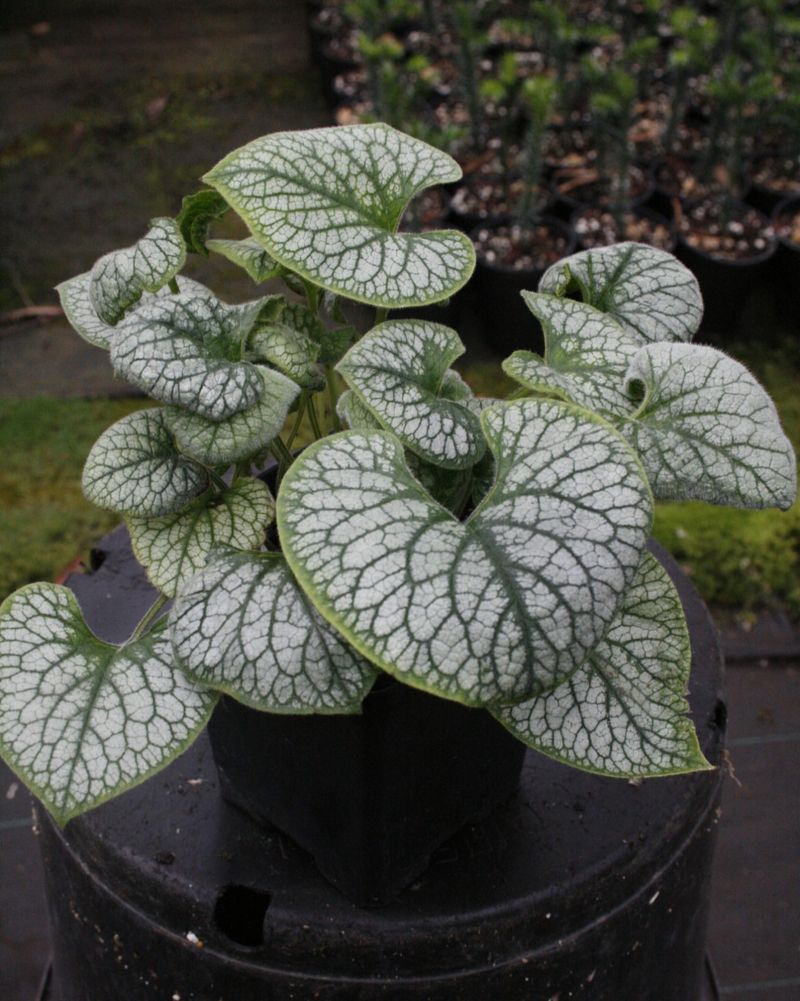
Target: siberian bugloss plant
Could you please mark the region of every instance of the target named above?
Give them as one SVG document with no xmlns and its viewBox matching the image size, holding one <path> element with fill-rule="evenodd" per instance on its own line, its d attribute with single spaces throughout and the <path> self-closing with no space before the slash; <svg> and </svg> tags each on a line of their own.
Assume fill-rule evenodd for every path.
<svg viewBox="0 0 800 1001">
<path fill-rule="evenodd" d="M 210 189 L 186 200 L 178 221 L 160 217 L 134 246 L 113 252 L 59 288 L 65 311 L 79 334 L 108 351 L 115 372 L 158 402 L 113 424 L 91 449 L 82 478 L 87 498 L 124 516 L 135 554 L 161 595 L 125 644 L 111 646 L 92 635 L 70 590 L 47 582 L 22 587 L 0 607 L 0 746 L 3 756 L 61 824 L 160 770 L 198 736 L 221 692 L 270 713 L 356 713 L 380 673 L 447 699 L 487 709 L 525 744 L 578 768 L 617 777 L 666 775 L 707 767 L 686 712 L 689 641 L 680 601 L 667 573 L 647 549 L 655 498 L 695 498 L 740 506 L 790 506 L 795 493 L 795 460 L 772 403 L 744 367 L 713 348 L 690 344 L 702 316 L 696 280 L 664 252 L 629 243 L 576 255 L 553 266 L 524 298 L 546 333 L 544 356 L 518 350 L 502 366 L 520 385 L 510 400 L 478 398 L 451 365 L 464 352 L 457 331 L 398 312 L 450 297 L 468 280 L 475 261 L 470 241 L 457 231 L 410 233 L 397 228 L 408 202 L 426 187 L 457 179 L 461 171 L 447 155 L 382 123 L 268 135 L 230 154 L 204 177 Z M 289 291 L 231 306 L 181 273 L 188 250 L 222 254 L 259 283 L 280 277 Z M 244 240 L 207 240 L 208 225 L 230 206 L 253 234 Z M 343 299 L 376 306 L 376 323 L 360 340 L 343 320 Z M 292 429 L 308 413 L 317 441 L 295 455 Z M 276 497 L 259 474 L 271 452 Z"/>
</svg>

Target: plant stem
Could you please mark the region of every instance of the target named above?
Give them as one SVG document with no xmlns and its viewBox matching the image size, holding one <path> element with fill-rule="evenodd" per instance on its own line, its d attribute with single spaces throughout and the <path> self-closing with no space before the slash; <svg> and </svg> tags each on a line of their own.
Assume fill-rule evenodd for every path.
<svg viewBox="0 0 800 1001">
<path fill-rule="evenodd" d="M 317 440 L 321 439 L 324 435 L 320 426 L 316 408 L 315 400 L 313 396 L 309 396 L 308 405 L 308 409 L 309 417 L 313 431 Z"/>
<path fill-rule="evenodd" d="M 180 291 L 177 279 L 174 277 L 169 281 L 168 286 L 171 292 L 178 295 Z"/>
<path fill-rule="evenodd" d="M 342 426 L 338 416 L 337 407 L 338 393 L 336 383 L 336 375 L 331 364 L 326 367 L 326 378 L 329 404 L 331 416 L 330 424 L 332 433 L 342 430 Z"/>
<path fill-rule="evenodd" d="M 319 308 L 320 294 L 320 289 L 307 279 L 303 278 L 302 280 L 306 295 L 307 304 L 310 311 L 316 316 Z"/>
<path fill-rule="evenodd" d="M 282 439 L 278 436 L 270 444 L 269 449 L 279 464 L 279 467 L 284 467 L 284 471 L 290 467 L 293 461 L 293 456 L 284 443 Z"/>
<path fill-rule="evenodd" d="M 291 452 L 292 446 L 301 425 L 302 419 L 307 406 L 308 396 L 307 391 L 303 391 L 301 395 L 300 400 L 293 425 L 286 443 L 287 450 Z"/>
<path fill-rule="evenodd" d="M 215 487 L 219 490 L 223 491 L 228 489 L 228 485 L 222 477 L 212 469 L 210 467 L 206 467 L 210 479 L 214 487 Z"/>
<path fill-rule="evenodd" d="M 386 320 L 388 313 L 388 307 L 377 307 L 376 310 L 374 324 L 376 326 Z"/>
<path fill-rule="evenodd" d="M 141 619 L 136 626 L 127 643 L 133 642 L 140 638 L 144 633 L 153 620 L 168 601 L 167 596 L 161 593 Z"/>
</svg>

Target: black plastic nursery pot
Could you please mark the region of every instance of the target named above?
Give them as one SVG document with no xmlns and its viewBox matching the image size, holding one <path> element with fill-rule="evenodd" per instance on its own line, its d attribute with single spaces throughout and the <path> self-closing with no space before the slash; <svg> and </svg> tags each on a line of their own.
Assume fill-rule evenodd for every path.
<svg viewBox="0 0 800 1001">
<path fill-rule="evenodd" d="M 521 296 L 521 291 L 536 291 L 545 268 L 517 268 L 488 262 L 478 253 L 475 271 L 470 283 L 470 290 L 474 298 L 484 340 L 497 355 L 506 356 L 517 349 L 526 349 L 541 353 L 544 347 L 541 325 L 526 306 Z M 540 220 L 567 241 L 563 256 L 568 256 L 576 250 L 577 239 L 573 229 L 561 219 L 547 215 Z"/>
<path fill-rule="evenodd" d="M 800 213 L 800 195 L 795 195 L 778 203 L 774 208 L 772 217 L 776 230 L 778 245 L 773 261 L 772 274 L 776 302 L 782 318 L 789 320 L 800 321 L 800 245 L 782 236 L 778 227 L 778 222 L 785 213 Z M 786 316 L 787 310 L 790 315 Z"/>
<path fill-rule="evenodd" d="M 755 297 L 769 289 L 772 262 L 778 246 L 777 240 L 771 239 L 764 250 L 747 258 L 732 260 L 710 254 L 692 246 L 684 237 L 679 235 L 676 256 L 693 272 L 699 283 L 704 302 L 703 329 L 722 335 L 741 329 L 743 316 L 749 304 Z M 764 228 L 769 228 L 769 220 L 764 216 Z"/>
<path fill-rule="evenodd" d="M 479 1001 L 552 1001 L 706 1001 L 715 996 L 708 987 L 704 948 L 712 856 L 718 817 L 720 773 L 716 771 L 633 783 L 588 775 L 528 750 L 518 791 L 480 822 L 461 829 L 441 847 L 414 883 L 383 908 L 359 908 L 322 876 L 310 855 L 276 828 L 259 823 L 224 799 L 208 741 L 205 737 L 166 770 L 121 797 L 72 822 L 62 832 L 39 810 L 54 950 L 51 1001 Z M 96 572 L 69 578 L 92 627 L 106 639 L 122 639 L 154 594 L 132 557 L 125 531 L 118 530 L 100 544 L 105 557 Z M 723 754 L 725 710 L 720 691 L 722 667 L 716 635 L 701 600 L 671 559 L 658 552 L 680 590 L 692 637 L 691 706 L 703 751 L 717 765 Z M 340 748 L 332 748 L 330 761 L 314 764 L 351 799 L 366 795 L 364 789 L 342 783 Z M 384 793 L 412 807 L 414 799 L 396 772 Z"/>
</svg>

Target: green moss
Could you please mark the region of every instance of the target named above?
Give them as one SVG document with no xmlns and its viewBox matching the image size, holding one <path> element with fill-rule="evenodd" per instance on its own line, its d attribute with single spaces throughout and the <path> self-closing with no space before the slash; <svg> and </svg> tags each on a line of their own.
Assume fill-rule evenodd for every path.
<svg viewBox="0 0 800 1001">
<path fill-rule="evenodd" d="M 116 515 L 96 509 L 84 499 L 80 487 L 80 476 L 85 458 L 94 441 L 105 428 L 125 414 L 149 404 L 146 400 L 91 401 L 40 398 L 29 400 L 0 400 L 0 455 L 4 456 L 0 474 L 0 599 L 15 588 L 34 580 L 51 580 L 78 555 L 86 552 L 97 538 L 119 521 Z"/>
</svg>

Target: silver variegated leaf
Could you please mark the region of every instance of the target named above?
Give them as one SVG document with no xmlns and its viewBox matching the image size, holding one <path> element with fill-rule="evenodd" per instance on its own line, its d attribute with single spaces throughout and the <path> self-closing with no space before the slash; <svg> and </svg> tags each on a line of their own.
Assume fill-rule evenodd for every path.
<svg viewBox="0 0 800 1001">
<path fill-rule="evenodd" d="M 85 272 L 56 286 L 62 308 L 69 323 L 80 336 L 90 343 L 107 350 L 116 333 L 117 328 L 103 322 L 98 316 L 92 303 L 90 295 L 91 273 Z M 211 295 L 210 291 L 198 282 L 180 275 L 176 280 L 181 292 Z M 144 292 L 138 303 L 132 309 L 149 301 L 156 295 L 161 296 L 172 294 L 166 285 L 156 293 Z"/>
<path fill-rule="evenodd" d="M 498 468 L 492 490 L 464 523 L 429 497 L 405 465 L 401 443 L 388 432 L 345 432 L 309 446 L 295 461 L 283 478 L 278 499 L 278 523 L 283 552 L 301 585 L 324 616 L 370 660 L 407 683 L 473 705 L 514 702 L 553 687 L 581 663 L 608 626 L 640 562 L 652 518 L 652 501 L 642 468 L 624 440 L 605 422 L 569 405 L 551 400 L 523 400 L 487 409 L 481 419 Z"/>
<path fill-rule="evenodd" d="M 703 311 L 702 298 L 697 280 L 689 270 L 670 253 L 638 243 L 627 242 L 579 252 L 554 264 L 544 273 L 538 291 L 563 296 L 570 292 L 578 292 L 586 303 L 610 315 L 627 331 L 637 336 L 645 343 L 660 341 L 689 341 L 699 328 Z"/>
<path fill-rule="evenodd" d="M 337 370 L 385 428 L 395 433 L 407 447 L 422 458 L 446 468 L 455 469 L 469 467 L 480 459 L 486 448 L 479 418 L 463 401 L 469 389 L 456 373 L 448 370 L 448 366 L 463 353 L 464 347 L 455 331 L 443 325 L 420 320 L 391 320 L 375 327 L 351 348 L 337 366 Z"/>
<path fill-rule="evenodd" d="M 190 745 L 207 722 L 217 696 L 198 687 L 175 668 L 171 644 L 162 623 L 141 638 L 119 647 L 98 640 L 86 626 L 75 598 L 66 587 L 41 582 L 24 587 L 0 605 L 0 750 L 4 759 L 41 800 L 59 824 L 107 800 L 160 770 Z"/>
<path fill-rule="evenodd" d="M 258 368 L 264 385 L 259 401 L 253 406 L 221 421 L 212 421 L 186 410 L 170 407 L 164 409 L 166 423 L 182 452 L 198 461 L 211 466 L 225 465 L 246 459 L 268 446 L 281 431 L 290 407 L 300 390 L 298 385 L 281 373 L 270 369 Z"/>
<path fill-rule="evenodd" d="M 669 775 L 710 768 L 701 751 L 693 725 L 687 715 L 689 707 L 685 696 L 691 663 L 689 636 L 680 599 L 665 570 L 648 552 L 605 635 L 578 669 L 556 688 L 535 699 L 495 711 L 496 718 L 524 743 L 566 764 L 601 775 L 626 778 Z"/>
<path fill-rule="evenodd" d="M 545 346 L 544 359 L 530 351 L 516 351 L 502 363 L 504 371 L 522 385 L 532 390 L 569 400 L 610 418 L 630 413 L 631 403 L 626 393 L 625 377 L 628 367 L 639 346 L 639 341 L 625 331 L 606 314 L 584 303 L 547 294 L 522 292 L 526 305 L 542 324 Z"/>
<path fill-rule="evenodd" d="M 91 269 L 90 292 L 91 301 L 99 318 L 106 323 L 114 325 L 122 318 L 131 305 L 137 302 L 145 291 L 155 292 L 176 276 L 185 263 L 186 248 L 178 223 L 171 218 L 161 217 L 151 220 L 149 232 L 132 246 L 106 254 L 97 261 Z"/>
<path fill-rule="evenodd" d="M 106 430 L 92 447 L 83 470 L 82 489 L 88 500 L 101 507 L 124 514 L 159 516 L 179 510 L 209 486 L 207 470 L 179 452 L 166 422 L 164 409 L 155 408 L 135 412 L 122 418 Z"/>
<path fill-rule="evenodd" d="M 285 270 L 253 237 L 240 240 L 220 239 L 214 239 L 206 241 L 206 247 L 210 250 L 219 254 L 245 270 L 255 283 L 259 283 L 281 276 Z"/>
<path fill-rule="evenodd" d="M 214 554 L 205 568 L 182 588 L 171 615 L 174 652 L 182 668 L 197 682 L 223 692 L 257 709 L 282 713 L 357 713 L 377 674 L 371 664 L 358 654 L 316 611 L 295 581 L 283 557 L 277 553 L 245 553 L 228 550 Z"/>
<path fill-rule="evenodd" d="M 228 306 L 211 295 L 183 294 L 154 299 L 133 312 L 118 325 L 111 347 L 111 358 L 115 373 L 158 400 L 187 408 L 211 420 L 221 420 L 257 404 L 263 389 L 261 374 L 255 365 L 242 359 L 244 343 L 265 306 L 271 306 L 272 300 L 262 300 L 241 306 Z"/>
<path fill-rule="evenodd" d="M 250 337 L 249 348 L 253 357 L 269 362 L 305 389 L 318 390 L 325 386 L 325 376 L 317 360 L 320 354 L 320 342 L 323 330 L 319 322 L 303 304 L 291 304 L 286 306 L 276 320 L 258 325 Z"/>
<path fill-rule="evenodd" d="M 277 261 L 320 286 L 359 301 L 392 308 L 423 304 L 447 298 L 467 281 L 474 267 L 474 248 L 466 235 L 450 230 L 419 234 L 396 231 L 408 200 L 429 186 L 458 179 L 462 172 L 451 156 L 380 123 L 272 134 L 256 140 L 226 156 L 203 180 L 220 191 L 245 221 L 256 238 Z"/>
<path fill-rule="evenodd" d="M 656 344 L 643 347 L 635 356 L 626 375 L 628 389 L 643 392 L 642 404 L 622 429 L 641 456 L 656 496 L 662 499 L 696 499 L 747 508 L 790 507 L 796 496 L 796 461 L 792 446 L 783 432 L 775 406 L 763 388 L 743 365 L 712 347 L 679 344 Z"/>
<path fill-rule="evenodd" d="M 274 502 L 265 484 L 257 479 L 245 478 L 236 481 L 217 498 L 203 497 L 176 513 L 156 518 L 130 516 L 126 518 L 134 554 L 145 569 L 151 583 L 172 597 L 186 580 L 203 568 L 210 553 L 216 548 L 226 545 L 242 549 L 257 549 L 263 542 L 267 527 L 274 517 Z"/>
</svg>

